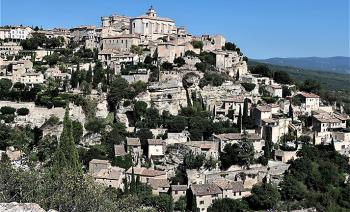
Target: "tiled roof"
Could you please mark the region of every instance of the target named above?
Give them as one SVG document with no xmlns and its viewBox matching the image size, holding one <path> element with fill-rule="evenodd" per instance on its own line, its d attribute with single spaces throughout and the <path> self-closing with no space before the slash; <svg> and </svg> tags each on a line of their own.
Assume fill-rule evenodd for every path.
<svg viewBox="0 0 350 212">
<path fill-rule="evenodd" d="M 162 139 L 148 139 L 148 144 L 151 145 L 163 145 L 164 143 Z"/>
<path fill-rule="evenodd" d="M 244 103 L 245 98 L 242 96 L 230 96 L 232 97 L 228 97 L 224 99 L 223 98 L 223 102 L 231 102 L 240 103 Z"/>
<path fill-rule="evenodd" d="M 90 161 L 90 163 L 95 164 L 107 164 L 110 162 L 107 160 L 94 159 Z"/>
<path fill-rule="evenodd" d="M 161 171 L 152 169 L 148 169 L 143 167 L 139 168 L 138 167 L 134 167 L 133 170 L 134 168 L 134 174 L 137 175 L 145 176 L 149 177 L 153 177 L 163 175 L 167 174 L 163 171 Z M 129 168 L 126 173 L 128 174 L 132 174 L 132 168 L 130 168 Z"/>
<path fill-rule="evenodd" d="M 214 136 L 224 141 L 231 140 L 242 140 L 244 136 L 243 134 L 239 133 L 226 133 L 228 134 L 224 134 L 214 135 Z M 257 134 L 247 134 L 247 138 L 251 140 L 261 140 L 261 137 Z"/>
<path fill-rule="evenodd" d="M 127 154 L 124 148 L 124 145 L 114 145 L 115 156 L 122 156 Z"/>
<path fill-rule="evenodd" d="M 127 145 L 130 146 L 141 146 L 140 139 L 138 138 L 127 138 Z"/>
<path fill-rule="evenodd" d="M 93 174 L 93 177 L 97 179 L 105 179 L 118 180 L 121 176 L 122 174 L 125 170 L 121 168 L 117 167 L 112 167 L 108 169 L 103 169 Z"/>
<path fill-rule="evenodd" d="M 270 107 L 267 105 L 259 105 L 256 107 L 259 111 L 264 112 L 271 112 L 271 107 Z"/>
<path fill-rule="evenodd" d="M 229 190 L 233 190 L 235 192 L 240 192 L 244 191 L 243 181 L 231 181 L 224 179 L 219 179 L 213 182 L 214 183 L 220 187 L 222 189 Z"/>
<path fill-rule="evenodd" d="M 132 20 L 139 19 L 147 19 L 154 20 L 163 21 L 170 22 L 174 22 L 174 20 L 167 18 L 158 17 L 154 17 L 146 15 L 144 15 L 134 18 L 130 19 Z"/>
<path fill-rule="evenodd" d="M 171 185 L 171 190 L 174 191 L 186 191 L 188 187 L 186 186 L 188 185 Z"/>
<path fill-rule="evenodd" d="M 327 114 L 320 114 L 318 115 L 314 115 L 313 117 L 320 122 L 325 123 L 335 123 L 343 121 L 337 117 L 333 115 Z"/>
<path fill-rule="evenodd" d="M 192 184 L 191 187 L 193 194 L 197 196 L 201 196 L 217 194 L 221 194 L 222 192 L 220 188 L 215 184 Z"/>
<path fill-rule="evenodd" d="M 154 179 L 150 178 L 148 182 L 149 184 L 154 190 L 160 188 L 170 188 L 170 185 L 168 180 L 166 179 Z"/>
<path fill-rule="evenodd" d="M 139 36 L 138 35 L 128 34 L 124 34 L 116 36 L 105 37 L 102 39 L 113 39 L 128 38 L 139 38 Z"/>
<path fill-rule="evenodd" d="M 304 96 L 306 98 L 321 98 L 319 96 L 313 93 L 311 93 L 301 92 L 300 95 Z"/>
</svg>

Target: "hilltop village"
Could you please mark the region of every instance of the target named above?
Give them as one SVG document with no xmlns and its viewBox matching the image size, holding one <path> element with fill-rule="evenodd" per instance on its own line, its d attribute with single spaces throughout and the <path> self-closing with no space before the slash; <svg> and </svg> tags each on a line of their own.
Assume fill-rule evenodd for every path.
<svg viewBox="0 0 350 212">
<path fill-rule="evenodd" d="M 297 86 L 288 74 L 282 71 L 273 71 L 261 64 L 248 66 L 248 58 L 235 43 L 220 35 L 192 35 L 183 27 L 178 27 L 173 19 L 160 17 L 152 6 L 144 15 L 133 17 L 114 15 L 101 17 L 101 26 L 79 26 L 69 29 L 43 29 L 39 27 L 5 26 L 0 27 L 0 156 L 0 203 L 0 210 L 12 206 L 6 202 L 16 202 L 37 204 L 45 210 L 52 209 L 60 211 L 241 211 L 277 209 L 281 211 L 321 211 L 350 210 L 349 166 L 350 142 L 349 116 L 344 112 L 342 103 L 322 100 L 317 92 L 319 85 L 307 80 Z"/>
</svg>

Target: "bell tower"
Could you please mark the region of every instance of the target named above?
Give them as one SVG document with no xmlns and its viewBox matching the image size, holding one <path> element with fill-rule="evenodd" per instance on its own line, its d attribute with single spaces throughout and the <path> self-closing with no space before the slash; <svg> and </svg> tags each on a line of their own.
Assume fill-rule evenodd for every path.
<svg viewBox="0 0 350 212">
<path fill-rule="evenodd" d="M 157 16 L 156 12 L 153 7 L 152 5 L 148 10 L 148 12 L 146 14 L 150 17 L 156 17 Z"/>
</svg>

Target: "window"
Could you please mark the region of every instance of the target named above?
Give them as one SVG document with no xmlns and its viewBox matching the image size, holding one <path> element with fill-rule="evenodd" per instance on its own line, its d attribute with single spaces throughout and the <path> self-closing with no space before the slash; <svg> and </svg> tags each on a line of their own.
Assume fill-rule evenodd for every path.
<svg viewBox="0 0 350 212">
<path fill-rule="evenodd" d="M 203 203 L 204 205 L 204 201 L 200 201 L 201 206 Z"/>
<path fill-rule="evenodd" d="M 178 191 L 175 191 L 175 194 L 178 194 Z"/>
<path fill-rule="evenodd" d="M 236 192 L 234 192 L 234 196 L 236 196 Z"/>
</svg>

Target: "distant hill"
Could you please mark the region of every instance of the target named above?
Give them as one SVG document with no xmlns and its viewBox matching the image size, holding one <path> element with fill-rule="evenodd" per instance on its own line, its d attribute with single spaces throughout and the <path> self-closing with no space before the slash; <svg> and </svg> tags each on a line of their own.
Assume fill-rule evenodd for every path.
<svg viewBox="0 0 350 212">
<path fill-rule="evenodd" d="M 350 74 L 350 57 L 343 57 L 339 56 L 337 57 L 328 57 L 324 58 L 320 57 L 311 57 L 289 58 L 275 58 L 256 60 L 254 61 L 276 65 L 285 66 L 295 67 L 298 68 L 315 70 L 320 71 L 334 72 L 341 73 L 345 73 Z"/>
<path fill-rule="evenodd" d="M 312 79 L 317 81 L 321 84 L 323 88 L 327 90 L 340 91 L 344 91 L 350 93 L 350 78 L 349 74 L 334 72 L 321 71 L 306 69 L 297 68 L 288 66 L 284 66 L 269 64 L 266 63 L 249 60 L 248 65 L 252 66 L 260 64 L 266 64 L 271 70 L 276 71 L 284 71 L 290 74 L 290 75 L 297 83 L 301 83 L 305 80 L 308 79 Z"/>
</svg>

